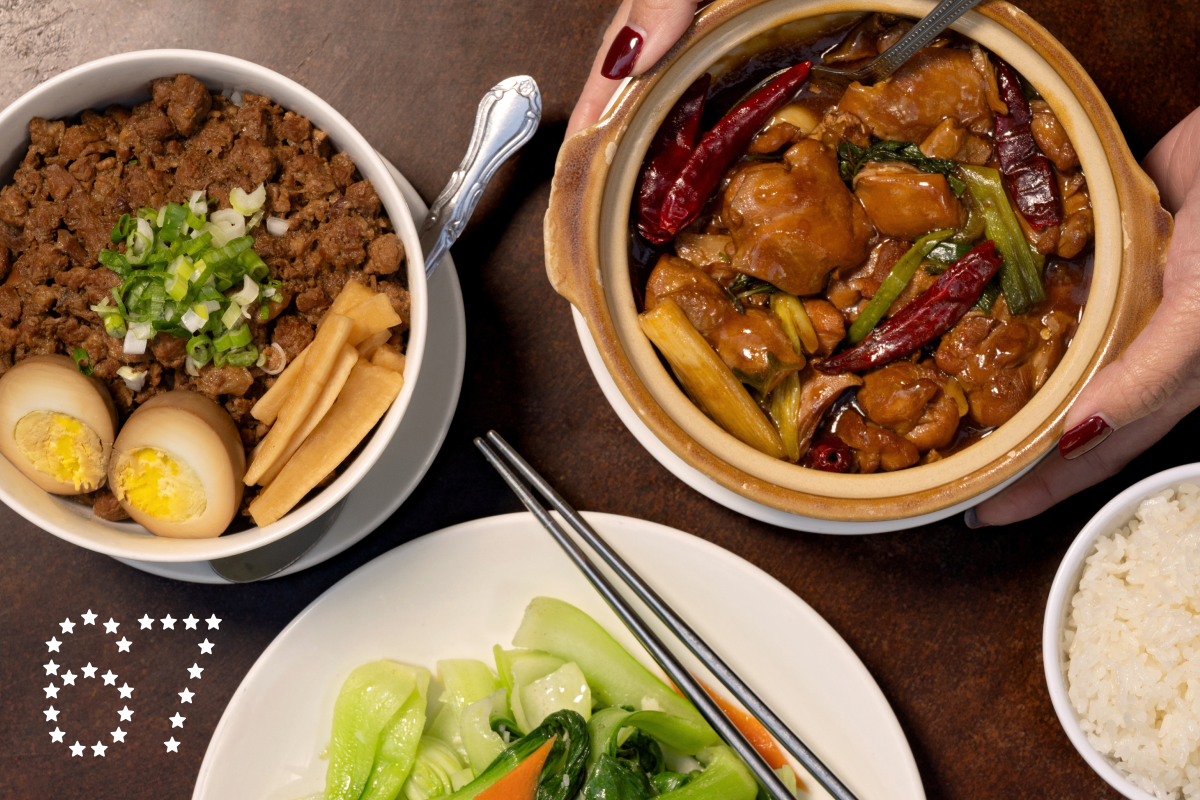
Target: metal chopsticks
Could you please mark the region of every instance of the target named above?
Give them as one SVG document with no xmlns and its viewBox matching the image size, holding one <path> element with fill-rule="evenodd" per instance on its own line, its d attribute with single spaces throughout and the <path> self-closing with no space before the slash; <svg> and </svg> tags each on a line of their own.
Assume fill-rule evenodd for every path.
<svg viewBox="0 0 1200 800">
<path fill-rule="evenodd" d="M 858 799 L 778 717 L 671 608 L 535 470 L 495 431 L 488 431 L 487 440 L 476 438 L 474 444 L 587 578 L 664 671 L 714 729 L 736 751 L 775 800 L 793 800 L 791 792 L 690 673 L 681 664 L 523 482 L 522 478 L 534 487 L 657 616 L 777 740 L 785 747 L 836 800 Z"/>
</svg>

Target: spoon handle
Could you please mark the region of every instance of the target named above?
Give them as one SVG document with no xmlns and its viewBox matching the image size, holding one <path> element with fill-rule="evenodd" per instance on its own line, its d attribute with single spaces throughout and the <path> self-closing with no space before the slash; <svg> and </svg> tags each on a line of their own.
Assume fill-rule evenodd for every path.
<svg viewBox="0 0 1200 800">
<path fill-rule="evenodd" d="M 935 38 L 960 17 L 980 2 L 980 0 L 944 0 L 923 18 L 906 34 L 870 65 L 874 74 L 875 80 L 882 80 L 894 72 L 919 50 Z"/>
<path fill-rule="evenodd" d="M 540 91 L 534 79 L 528 76 L 516 76 L 504 80 L 492 88 L 480 102 L 469 147 L 463 160 L 431 207 L 419 235 L 425 258 L 427 276 L 431 275 L 447 250 L 459 236 L 473 212 L 485 188 L 499 167 L 534 135 L 540 122 L 542 107 Z"/>
</svg>

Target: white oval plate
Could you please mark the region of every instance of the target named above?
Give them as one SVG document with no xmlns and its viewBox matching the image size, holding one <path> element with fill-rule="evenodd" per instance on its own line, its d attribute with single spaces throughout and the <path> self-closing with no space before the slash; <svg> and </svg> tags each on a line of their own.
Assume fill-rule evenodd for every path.
<svg viewBox="0 0 1200 800">
<path fill-rule="evenodd" d="M 529 600 L 541 594 L 569 601 L 593 616 L 631 652 L 651 664 L 634 639 L 531 515 L 521 513 L 476 520 L 416 539 L 372 561 L 333 586 L 285 628 L 251 668 L 223 713 L 203 760 L 192 800 L 227 800 L 234 797 L 291 800 L 323 790 L 326 762 L 318 756 L 327 745 L 336 693 L 352 668 L 374 659 L 391 658 L 433 668 L 438 659 L 456 657 L 490 659 L 493 644 L 509 646 Z M 672 528 L 621 516 L 587 513 L 588 520 L 728 662 L 862 800 L 921 800 L 925 797 L 916 764 L 897 719 L 876 683 L 850 648 L 816 612 L 784 586 L 749 563 L 712 544 Z M 716 683 L 678 648 L 677 655 L 703 679 Z M 812 799 L 829 797 L 805 775 Z"/>
<path fill-rule="evenodd" d="M 685 462 L 658 439 L 627 402 L 608 372 L 584 319 L 577 309 L 571 307 L 576 330 L 589 365 L 604 395 L 625 426 L 651 455 L 669 471 L 686 484 L 704 496 L 736 512 L 757 520 L 788 529 L 825 534 L 852 535 L 898 531 L 926 525 L 961 513 L 1003 490 L 1028 472 L 1036 462 L 1001 484 L 963 503 L 933 513 L 902 519 L 865 522 L 848 522 L 804 517 L 755 502 L 724 487 Z"/>
<path fill-rule="evenodd" d="M 424 372 L 395 435 L 376 463 L 347 496 L 346 503 L 327 533 L 300 560 L 271 578 L 293 574 L 332 558 L 366 537 L 394 513 L 421 481 L 438 453 L 448 431 L 456 409 L 464 375 L 466 347 L 465 311 L 457 273 L 449 252 L 428 282 L 429 320 L 424 360 L 432 366 Z M 151 562 L 117 558 L 125 564 L 159 576 L 195 583 L 220 584 L 230 583 L 213 571 L 209 562 Z M 386 158 L 382 158 L 417 221 L 424 219 L 428 208 L 413 187 Z"/>
</svg>

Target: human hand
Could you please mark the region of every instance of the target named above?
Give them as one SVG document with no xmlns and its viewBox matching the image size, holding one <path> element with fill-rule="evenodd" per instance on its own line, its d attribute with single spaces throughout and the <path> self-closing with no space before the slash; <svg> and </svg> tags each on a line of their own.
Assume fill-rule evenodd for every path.
<svg viewBox="0 0 1200 800">
<path fill-rule="evenodd" d="M 598 120 L 620 81 L 631 75 L 640 75 L 659 60 L 678 40 L 690 24 L 699 4 L 696 0 L 624 0 L 605 34 L 602 45 L 594 61 L 587 81 L 568 124 L 567 137 L 593 124 Z"/>
<path fill-rule="evenodd" d="M 1004 491 L 967 512 L 965 520 L 970 527 L 1007 524 L 1029 518 L 1077 492 L 1117 473 L 1130 461 L 1170 431 L 1179 420 L 1200 405 L 1200 109 L 1195 110 L 1163 138 L 1145 159 L 1142 166 L 1159 187 L 1162 205 L 1176 217 L 1164 275 L 1163 300 L 1149 323 L 1119 359 L 1105 367 L 1082 391 L 1068 413 L 1057 453 L 1052 453 L 1029 474 Z"/>
</svg>

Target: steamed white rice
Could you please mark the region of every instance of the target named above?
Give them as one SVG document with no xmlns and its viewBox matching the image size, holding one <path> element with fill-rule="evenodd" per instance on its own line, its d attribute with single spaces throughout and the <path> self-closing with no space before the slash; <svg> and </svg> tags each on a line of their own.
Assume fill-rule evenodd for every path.
<svg viewBox="0 0 1200 800">
<path fill-rule="evenodd" d="M 1068 694 L 1091 745 L 1115 762 L 1134 784 L 1159 798 L 1200 798 L 1200 488 L 1187 484 L 1145 500 L 1130 523 L 1098 541 L 1094 553 L 1088 558 L 1065 631 L 1064 642 L 1068 656 Z"/>
</svg>

